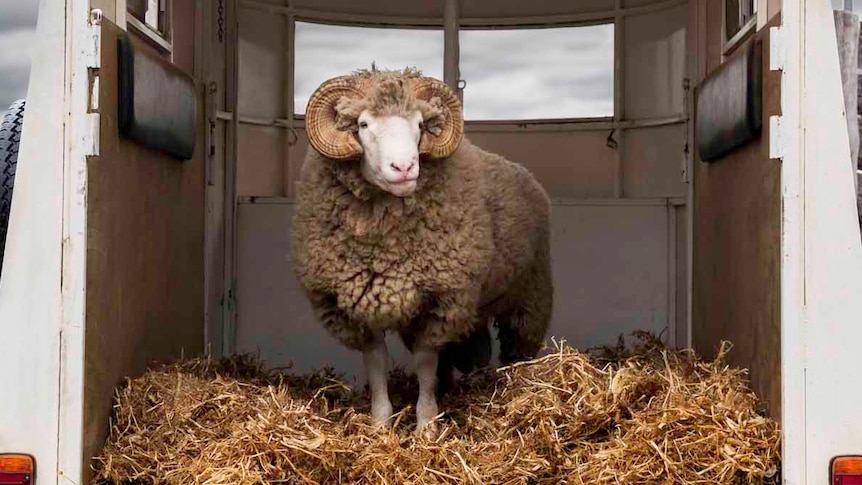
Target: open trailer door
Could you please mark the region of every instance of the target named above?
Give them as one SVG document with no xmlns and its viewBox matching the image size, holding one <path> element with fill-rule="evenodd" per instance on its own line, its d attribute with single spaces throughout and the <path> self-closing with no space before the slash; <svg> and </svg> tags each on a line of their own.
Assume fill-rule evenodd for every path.
<svg viewBox="0 0 862 485">
<path fill-rule="evenodd" d="M 780 40 L 771 51 L 771 67 L 782 72 L 782 114 L 770 120 L 773 128 L 770 143 L 773 156 L 781 158 L 782 231 L 781 236 L 781 288 L 783 473 L 787 484 L 824 483 L 830 472 L 830 460 L 839 455 L 862 454 L 862 388 L 851 381 L 862 366 L 862 356 L 857 343 L 862 341 L 860 282 L 862 255 L 852 171 L 848 169 L 850 153 L 832 8 L 827 0 L 783 0 L 782 26 L 771 33 Z M 861 483 L 859 474 L 852 480 L 834 477 L 830 483 Z"/>
<path fill-rule="evenodd" d="M 135 21 L 130 10 L 129 33 L 103 15 L 117 20 L 113 7 L 110 12 L 93 8 L 89 0 L 42 2 L 38 22 L 39 44 L 34 62 L 0 291 L 0 362 L 5 399 L 0 399 L 0 452 L 14 451 L 35 459 L 36 484 L 89 482 L 90 461 L 107 437 L 113 390 L 126 376 L 140 374 L 152 361 L 168 361 L 203 351 L 204 221 L 203 117 L 200 85 L 191 75 L 194 56 L 194 3 L 176 2 L 170 19 L 176 24 L 170 39 L 158 39 L 158 23 L 148 26 L 151 15 Z"/>
</svg>

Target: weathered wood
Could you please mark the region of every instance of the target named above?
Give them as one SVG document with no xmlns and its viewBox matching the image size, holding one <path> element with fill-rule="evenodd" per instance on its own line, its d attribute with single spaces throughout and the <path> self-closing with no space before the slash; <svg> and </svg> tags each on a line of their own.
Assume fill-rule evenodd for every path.
<svg viewBox="0 0 862 485">
<path fill-rule="evenodd" d="M 714 357 L 719 341 L 728 340 L 735 344 L 729 357 L 732 364 L 750 369 L 751 387 L 768 407 L 771 416 L 780 419 L 782 410 L 781 401 L 781 303 L 780 269 L 781 265 L 781 162 L 770 158 L 769 142 L 770 134 L 769 117 L 780 113 L 781 74 L 770 70 L 768 56 L 763 56 L 763 131 L 760 137 L 730 153 L 718 163 L 708 164 L 696 159 L 693 167 L 694 199 L 692 274 L 692 345 L 701 355 Z M 757 34 L 763 39 L 763 52 L 769 52 L 770 27 L 780 24 L 781 19 L 778 15 Z M 720 43 L 720 37 L 716 36 L 709 42 Z"/>
<path fill-rule="evenodd" d="M 853 180 L 858 194 L 858 186 L 855 175 L 858 164 L 860 136 L 858 115 L 859 109 L 858 101 L 859 87 L 858 75 L 860 30 L 859 17 L 852 12 L 835 10 L 834 15 L 835 27 L 838 44 L 839 58 L 845 103 L 845 109 L 850 145 Z"/>
</svg>

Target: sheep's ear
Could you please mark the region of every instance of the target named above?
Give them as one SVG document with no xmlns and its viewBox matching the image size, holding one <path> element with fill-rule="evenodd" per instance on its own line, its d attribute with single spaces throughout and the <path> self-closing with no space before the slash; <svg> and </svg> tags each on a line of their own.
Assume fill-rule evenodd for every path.
<svg viewBox="0 0 862 485">
<path fill-rule="evenodd" d="M 428 102 L 426 107 L 422 111 L 425 130 L 436 136 L 440 136 L 442 134 L 445 123 L 445 113 L 442 101 L 439 97 L 434 97 Z"/>
<path fill-rule="evenodd" d="M 358 117 L 365 108 L 364 100 L 357 100 L 343 95 L 335 107 L 336 115 L 335 120 L 337 129 L 344 131 L 349 131 L 354 132 L 358 131 Z"/>
<path fill-rule="evenodd" d="M 451 155 L 459 146 L 463 136 L 463 116 L 460 102 L 458 98 L 446 84 L 436 79 L 427 77 L 413 80 L 413 91 L 416 98 L 424 102 L 423 117 L 426 123 L 426 130 L 422 135 L 419 147 L 420 153 L 429 155 L 434 158 L 445 158 Z"/>
<path fill-rule="evenodd" d="M 358 107 L 351 100 L 363 100 L 368 87 L 366 82 L 351 76 L 342 76 L 325 81 L 310 97 L 306 111 L 305 123 L 310 145 L 324 157 L 335 160 L 346 160 L 358 158 L 362 153 L 362 147 L 353 132 L 345 129 L 350 127 L 350 118 L 349 114 Z M 355 114 L 352 121 L 354 124 L 359 113 Z"/>
</svg>

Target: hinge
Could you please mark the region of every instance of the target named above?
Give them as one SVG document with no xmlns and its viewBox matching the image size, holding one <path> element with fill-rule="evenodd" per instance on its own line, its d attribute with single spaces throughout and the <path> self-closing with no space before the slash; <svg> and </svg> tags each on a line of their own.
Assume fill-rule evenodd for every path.
<svg viewBox="0 0 862 485">
<path fill-rule="evenodd" d="M 99 112 L 99 99 L 100 83 L 99 70 L 101 62 L 101 25 L 103 17 L 102 9 L 91 9 L 88 21 L 88 30 L 83 55 L 88 75 L 87 96 L 88 100 L 86 120 L 88 133 L 85 141 L 84 156 L 99 156 L 100 117 Z"/>
<path fill-rule="evenodd" d="M 787 56 L 787 50 L 786 29 L 779 27 L 772 27 L 770 30 L 770 35 L 769 39 L 770 49 L 769 56 L 770 70 L 776 71 L 784 69 Z"/>
<path fill-rule="evenodd" d="M 214 177 L 216 150 L 215 142 L 216 138 L 217 117 L 216 100 L 218 93 L 218 86 L 216 82 L 210 81 L 205 94 L 205 115 L 207 126 L 205 133 L 206 158 L 205 173 L 205 177 L 207 186 L 215 186 Z"/>
<path fill-rule="evenodd" d="M 787 138 L 783 132 L 786 128 L 783 122 L 783 117 L 779 116 L 770 116 L 769 123 L 769 153 L 770 159 L 783 159 L 784 155 L 784 149 L 785 141 Z"/>
<path fill-rule="evenodd" d="M 692 124 L 691 119 L 690 104 L 691 90 L 691 80 L 687 77 L 683 79 L 683 113 L 685 118 L 684 129 L 684 154 L 682 162 L 681 175 L 683 183 L 689 183 L 688 163 L 691 152 L 690 142 L 691 138 L 691 128 Z"/>
</svg>

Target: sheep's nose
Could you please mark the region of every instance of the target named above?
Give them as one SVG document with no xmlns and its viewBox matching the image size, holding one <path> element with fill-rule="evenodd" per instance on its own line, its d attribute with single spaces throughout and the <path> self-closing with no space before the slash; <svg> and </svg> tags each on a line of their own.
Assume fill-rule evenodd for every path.
<svg viewBox="0 0 862 485">
<path fill-rule="evenodd" d="M 410 171 L 414 165 L 414 161 L 398 161 L 390 163 L 390 167 L 396 172 L 401 173 L 406 173 Z"/>
</svg>

